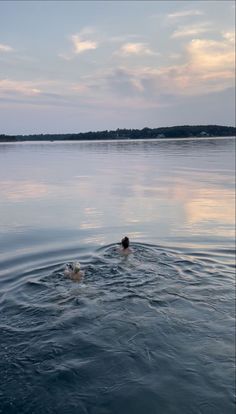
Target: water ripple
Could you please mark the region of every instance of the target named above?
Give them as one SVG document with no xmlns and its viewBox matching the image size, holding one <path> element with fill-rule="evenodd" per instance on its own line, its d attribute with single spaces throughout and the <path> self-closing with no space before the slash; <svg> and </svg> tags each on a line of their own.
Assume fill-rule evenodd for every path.
<svg viewBox="0 0 236 414">
<path fill-rule="evenodd" d="M 57 252 L 47 256 L 37 255 L 29 256 L 24 265 L 22 258 L 16 256 L 9 277 L 1 278 L 0 309 L 0 326 L 1 332 L 0 355 L 1 382 L 0 401 L 0 413 L 94 413 L 98 414 L 113 413 L 157 413 L 233 413 L 234 308 L 233 303 L 233 271 L 229 264 L 217 260 L 216 251 L 211 258 L 197 252 L 193 255 L 158 246 L 137 243 L 133 245 L 133 255 L 123 259 L 117 252 L 116 246 L 112 244 L 88 254 L 81 251 L 80 259 L 86 278 L 79 284 L 64 277 L 64 264 L 74 255 Z M 230 255 L 232 251 L 223 252 Z M 20 264 L 20 269 L 14 270 Z"/>
</svg>

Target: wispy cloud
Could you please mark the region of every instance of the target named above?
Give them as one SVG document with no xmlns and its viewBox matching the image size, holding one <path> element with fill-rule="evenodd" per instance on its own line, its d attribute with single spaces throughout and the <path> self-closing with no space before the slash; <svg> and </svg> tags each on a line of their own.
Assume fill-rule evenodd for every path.
<svg viewBox="0 0 236 414">
<path fill-rule="evenodd" d="M 184 10 L 179 12 L 171 13 L 167 15 L 167 19 L 172 20 L 178 20 L 187 17 L 195 16 L 199 16 L 204 14 L 203 11 L 194 9 L 192 10 Z"/>
<path fill-rule="evenodd" d="M 0 44 L 0 53 L 3 52 L 12 52 L 14 50 L 11 46 L 4 44 Z"/>
<path fill-rule="evenodd" d="M 186 25 L 178 27 L 177 30 L 174 31 L 171 37 L 173 38 L 190 37 L 195 37 L 199 35 L 213 30 L 213 27 L 211 23 L 209 22 L 202 22 L 202 23 L 191 25 Z"/>
<path fill-rule="evenodd" d="M 133 55 L 154 55 L 155 53 L 149 47 L 147 43 L 124 43 L 116 53 L 124 56 Z"/>
<path fill-rule="evenodd" d="M 40 94 L 41 90 L 40 90 L 35 82 L 29 81 L 16 81 L 8 79 L 4 79 L 0 80 L 0 94 L 13 93 L 17 93 L 25 95 L 36 95 Z"/>
</svg>

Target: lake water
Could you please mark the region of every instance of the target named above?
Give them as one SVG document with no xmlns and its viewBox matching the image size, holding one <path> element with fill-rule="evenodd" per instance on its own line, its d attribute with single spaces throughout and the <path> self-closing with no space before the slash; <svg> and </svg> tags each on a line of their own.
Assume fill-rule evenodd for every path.
<svg viewBox="0 0 236 414">
<path fill-rule="evenodd" d="M 234 258 L 235 141 L 232 137 L 219 139 L 94 142 L 5 143 L 0 145 L 0 394 L 0 413 L 115 414 L 180 414 L 234 414 L 234 307 L 235 303 Z M 75 283 L 64 276 L 65 264 L 79 259 L 86 275 L 81 283 Z M 130 237 L 133 254 L 126 259 L 117 254 L 116 245 L 125 234 Z"/>
</svg>

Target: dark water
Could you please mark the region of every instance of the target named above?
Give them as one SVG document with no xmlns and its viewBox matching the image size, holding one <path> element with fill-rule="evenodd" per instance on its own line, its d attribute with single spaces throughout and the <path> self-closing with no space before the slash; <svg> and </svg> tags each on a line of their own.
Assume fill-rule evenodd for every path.
<svg viewBox="0 0 236 414">
<path fill-rule="evenodd" d="M 234 413 L 234 315 L 235 295 L 234 272 L 234 138 L 204 140 L 178 141 L 18 144 L 0 144 L 0 199 L 0 413 L 61 413 L 128 414 L 187 413 L 211 414 Z M 85 272 L 85 279 L 79 284 L 66 279 L 63 273 L 65 263 L 79 259 Z M 126 234 L 131 238 L 133 254 L 127 258 L 120 257 L 116 249 L 117 242 Z"/>
</svg>

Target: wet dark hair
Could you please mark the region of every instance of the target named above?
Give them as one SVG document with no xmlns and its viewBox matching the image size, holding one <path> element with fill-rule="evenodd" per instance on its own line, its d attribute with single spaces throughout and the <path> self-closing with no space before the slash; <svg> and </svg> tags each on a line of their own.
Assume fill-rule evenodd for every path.
<svg viewBox="0 0 236 414">
<path fill-rule="evenodd" d="M 129 239 L 127 236 L 123 238 L 121 242 L 122 245 L 124 249 L 128 248 L 129 246 Z"/>
</svg>

